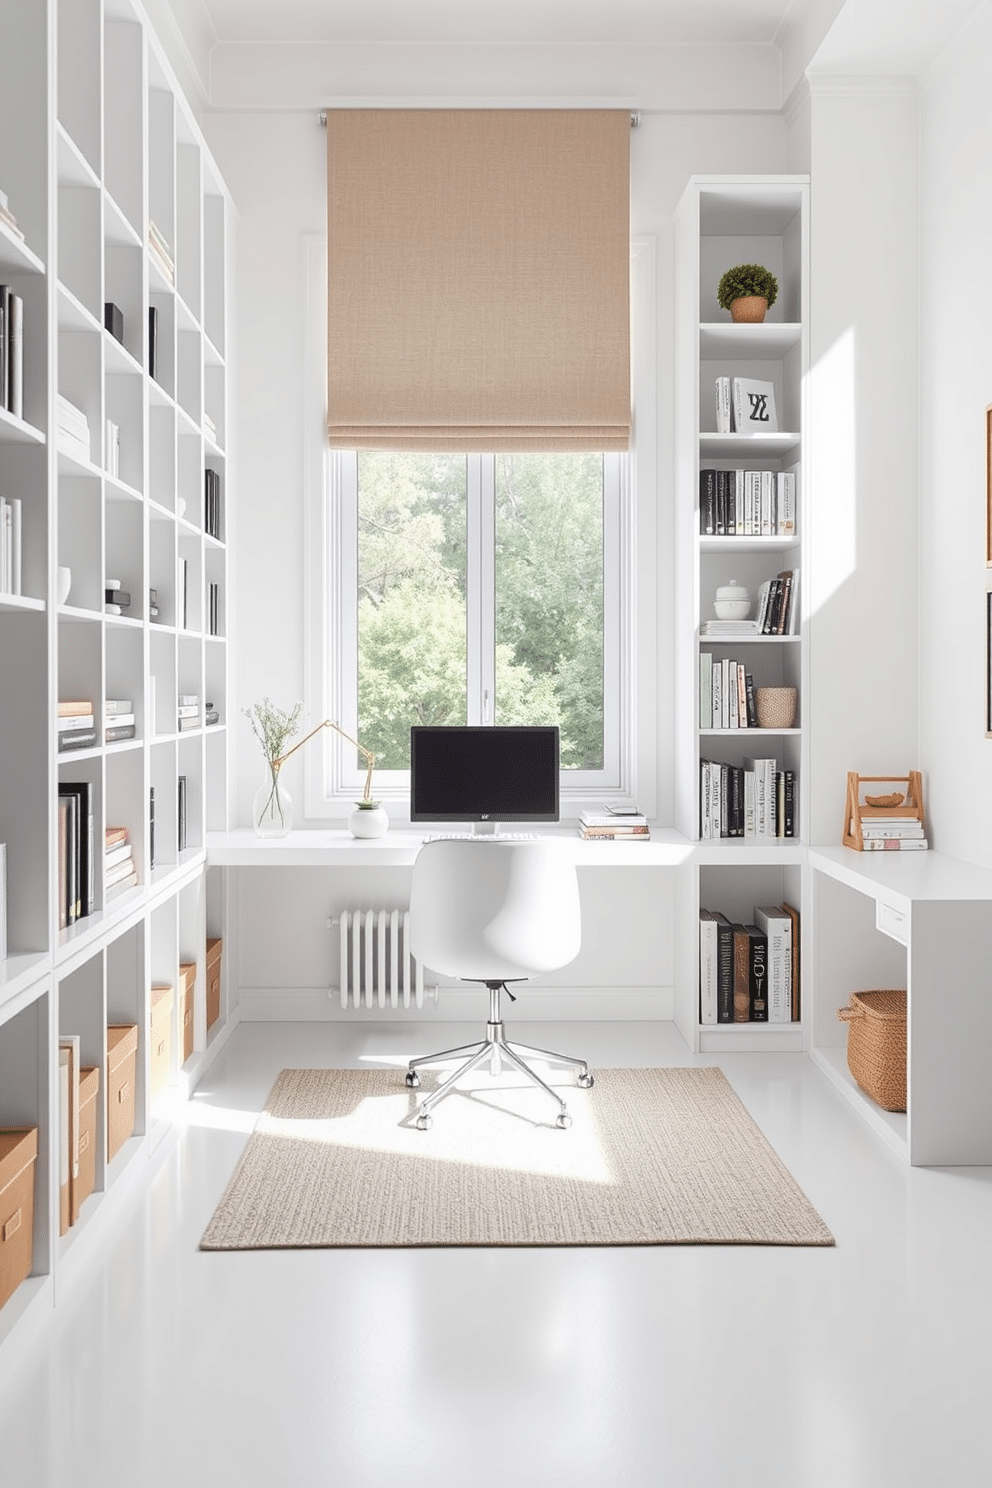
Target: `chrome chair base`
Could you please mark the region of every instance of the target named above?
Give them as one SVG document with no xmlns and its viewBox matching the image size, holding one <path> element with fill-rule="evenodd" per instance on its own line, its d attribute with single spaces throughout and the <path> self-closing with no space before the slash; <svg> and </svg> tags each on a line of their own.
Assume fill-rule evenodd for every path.
<svg viewBox="0 0 992 1488">
<path fill-rule="evenodd" d="M 461 1055 L 468 1056 L 462 1064 L 422 1101 L 417 1111 L 416 1125 L 419 1130 L 428 1130 L 431 1124 L 431 1109 L 452 1093 L 456 1083 L 462 1076 L 488 1061 L 492 1075 L 500 1074 L 504 1062 L 518 1070 L 550 1096 L 560 1108 L 555 1125 L 566 1130 L 572 1123 L 563 1099 L 524 1061 L 523 1055 L 534 1056 L 576 1068 L 579 1072 L 577 1082 L 580 1088 L 589 1089 L 595 1084 L 586 1061 L 559 1053 L 507 1041 L 500 1013 L 500 994 L 505 988 L 503 983 L 486 983 L 490 996 L 490 1011 L 484 1040 L 410 1060 L 405 1079 L 406 1085 L 414 1089 L 420 1085 L 419 1068 L 446 1061 Z"/>
</svg>

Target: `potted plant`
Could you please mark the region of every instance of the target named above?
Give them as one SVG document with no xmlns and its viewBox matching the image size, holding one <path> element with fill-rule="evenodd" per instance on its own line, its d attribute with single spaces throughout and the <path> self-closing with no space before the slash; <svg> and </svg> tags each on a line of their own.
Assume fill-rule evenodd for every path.
<svg viewBox="0 0 992 1488">
<path fill-rule="evenodd" d="M 766 267 L 756 264 L 741 264 L 728 269 L 720 279 L 717 291 L 717 299 L 721 308 L 729 310 L 735 322 L 763 322 L 767 309 L 774 305 L 778 292 L 778 281 Z"/>
</svg>

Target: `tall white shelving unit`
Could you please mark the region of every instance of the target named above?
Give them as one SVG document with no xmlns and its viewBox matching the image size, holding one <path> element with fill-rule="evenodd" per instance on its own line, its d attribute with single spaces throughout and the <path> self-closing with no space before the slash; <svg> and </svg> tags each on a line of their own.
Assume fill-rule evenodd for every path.
<svg viewBox="0 0 992 1488">
<path fill-rule="evenodd" d="M 754 596 L 761 582 L 787 569 L 802 569 L 807 527 L 803 496 L 803 456 L 808 336 L 808 180 L 805 176 L 703 177 L 691 178 L 676 213 L 676 497 L 677 515 L 675 827 L 698 846 L 679 878 L 679 920 L 695 926 L 700 907 L 722 911 L 733 922 L 750 923 L 755 905 L 789 902 L 802 912 L 806 898 L 803 865 L 808 816 L 804 787 L 809 752 L 803 726 L 809 673 L 800 581 L 800 621 L 795 635 L 720 639 L 700 635 L 701 621 L 712 617 L 715 588 L 736 579 Z M 799 798 L 794 838 L 700 840 L 700 759 L 739 765 L 747 755 L 776 757 L 779 768 L 794 770 Z M 699 510 L 701 468 L 797 470 L 797 522 L 793 536 L 709 536 L 700 531 Z M 757 686 L 794 686 L 798 693 L 795 725 L 787 729 L 700 729 L 699 660 L 701 651 L 745 663 Z M 693 1051 L 803 1048 L 803 1022 L 701 1025 L 699 1014 L 698 937 L 679 936 L 675 1018 Z M 759 435 L 716 432 L 715 385 L 717 376 L 761 378 L 774 384 L 779 431 Z M 717 287 L 724 270 L 740 263 L 762 263 L 774 273 L 779 284 L 778 298 L 761 324 L 736 324 L 717 306 Z"/>
<path fill-rule="evenodd" d="M 0 409 L 0 494 L 22 501 L 22 593 L 0 595 L 0 841 L 6 845 L 8 954 L 0 963 L 0 1127 L 38 1127 L 32 1273 L 0 1311 L 0 1354 L 22 1320 L 54 1304 L 57 1273 L 87 1246 L 133 1174 L 170 1130 L 161 1115 L 169 1100 L 186 1095 L 220 1047 L 237 1016 L 222 979 L 220 1016 L 206 1027 L 206 938 L 221 934 L 223 882 L 206 864 L 205 835 L 229 826 L 228 644 L 225 619 L 230 610 L 228 546 L 233 514 L 228 361 L 232 207 L 220 176 L 138 0 L 0 0 L 12 65 L 0 99 L 0 181 L 24 238 L 0 222 L 0 279 L 24 299 L 24 417 Z M 82 1064 L 100 1067 L 95 1190 L 73 1228 L 58 1236 L 58 1038 L 68 1032 L 80 1035 Z M 97 864 L 94 912 L 59 929 L 57 785 L 84 780 L 92 786 Z M 115 1022 L 138 1025 L 134 1134 L 111 1162 L 107 1162 L 107 1026 Z M 59 699 L 91 699 L 101 741 L 106 697 L 133 699 L 137 735 L 122 742 L 59 754 L 56 718 Z M 174 986 L 169 1083 L 153 1104 L 149 1087 L 151 986 L 158 981 Z M 128 828 L 139 882 L 118 897 L 104 899 L 101 862 L 105 827 Z M 58 395 L 85 412 L 90 432 L 90 456 L 59 445 Z M 193 1055 L 183 1063 L 179 968 L 195 961 Z M 216 472 L 221 497 L 217 536 L 207 530 L 204 495 L 207 470 Z M 116 578 L 133 596 L 127 614 L 106 613 L 103 591 Z M 201 722 L 181 733 L 176 709 L 180 693 L 201 699 Z M 149 223 L 166 239 L 175 266 L 171 274 L 149 248 Z M 187 843 L 178 843 L 179 776 L 186 777 Z M 104 328 L 108 301 L 123 312 L 123 342 Z M 68 600 L 57 603 L 57 567 L 73 571 Z M 116 470 L 107 435 L 108 420 L 120 429 Z M 209 586 L 217 585 L 218 624 L 209 625 Z M 158 312 L 153 370 L 149 308 Z M 204 726 L 205 705 L 216 708 L 218 722 Z M 154 859 L 150 805 L 154 790 Z"/>
</svg>

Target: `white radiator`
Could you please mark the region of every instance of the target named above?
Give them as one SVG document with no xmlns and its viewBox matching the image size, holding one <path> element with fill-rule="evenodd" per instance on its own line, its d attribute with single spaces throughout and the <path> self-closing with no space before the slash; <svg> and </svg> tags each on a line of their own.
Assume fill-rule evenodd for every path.
<svg viewBox="0 0 992 1488">
<path fill-rule="evenodd" d="M 411 956 L 409 949 L 409 912 L 405 910 L 343 911 L 340 917 L 340 972 L 339 991 L 341 1008 L 398 1008 L 423 1007 L 425 994 L 422 965 Z"/>
</svg>

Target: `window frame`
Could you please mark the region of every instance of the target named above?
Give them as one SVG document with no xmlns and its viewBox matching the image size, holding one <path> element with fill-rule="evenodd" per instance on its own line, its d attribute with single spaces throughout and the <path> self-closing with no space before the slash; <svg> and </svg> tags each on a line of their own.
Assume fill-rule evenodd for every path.
<svg viewBox="0 0 992 1488">
<path fill-rule="evenodd" d="M 353 452 L 330 450 L 326 435 L 326 238 L 314 234 L 306 239 L 307 287 L 307 362 L 305 373 L 306 592 L 304 629 L 307 727 L 332 718 L 356 738 L 354 678 L 357 664 L 357 573 L 346 569 L 346 559 L 357 552 L 357 502 L 350 498 L 348 462 L 358 468 Z M 561 771 L 561 819 L 572 820 L 588 805 L 636 802 L 653 815 L 655 796 L 654 774 L 638 768 L 642 749 L 635 701 L 652 682 L 653 645 L 639 642 L 645 610 L 637 595 L 637 484 L 643 468 L 653 475 L 653 399 L 649 397 L 650 416 L 636 418 L 630 453 L 604 456 L 604 767 L 602 771 Z M 328 823 L 345 819 L 365 780 L 351 747 L 334 731 L 326 728 L 303 753 L 305 819 Z M 653 325 L 654 258 L 648 241 L 632 242 L 632 326 Z M 408 772 L 375 770 L 373 790 L 398 826 L 410 820 Z M 480 631 L 468 651 L 469 723 L 483 721 L 472 701 L 486 689 L 482 645 L 494 652 Z M 634 391 L 654 392 L 653 360 L 646 355 L 646 343 L 654 337 L 634 337 Z M 469 489 L 469 559 L 495 536 L 471 530 L 480 520 L 479 494 Z M 494 617 L 493 606 L 484 604 L 483 613 Z"/>
</svg>

